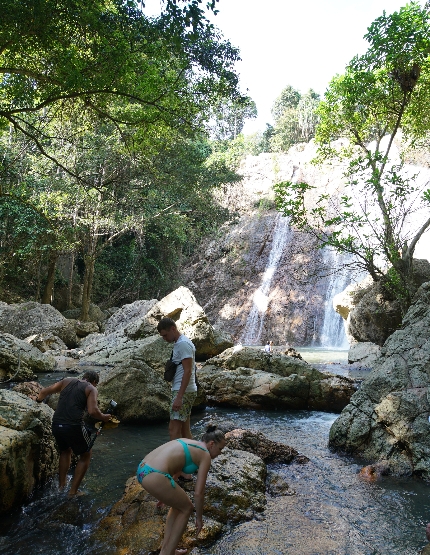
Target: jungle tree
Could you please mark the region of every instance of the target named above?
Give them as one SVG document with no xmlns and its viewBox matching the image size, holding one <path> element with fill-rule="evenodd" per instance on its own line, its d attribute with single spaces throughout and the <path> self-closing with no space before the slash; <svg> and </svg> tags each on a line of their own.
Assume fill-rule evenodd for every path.
<svg viewBox="0 0 430 555">
<path fill-rule="evenodd" d="M 356 56 L 348 65 L 344 74 L 334 77 L 318 110 L 321 119 L 316 132 L 316 140 L 319 146 L 318 161 L 322 162 L 340 158 L 347 162 L 345 191 L 335 198 L 323 193 L 312 205 L 307 201 L 312 188 L 308 183 L 283 182 L 277 185 L 277 203 L 280 210 L 290 217 L 293 225 L 318 237 L 321 246 L 331 246 L 339 252 L 353 255 L 358 265 L 371 274 L 372 278 L 383 283 L 386 293 L 399 301 L 404 313 L 410 304 L 415 288 L 413 276 L 413 255 L 417 243 L 430 225 L 428 211 L 418 219 L 419 206 L 430 204 L 430 190 L 417 182 L 414 176 L 405 174 L 403 161 L 396 162 L 391 158 L 394 142 L 401 131 L 405 142 L 412 143 L 430 130 L 428 111 L 430 97 L 430 27 L 428 10 L 413 2 L 390 15 L 384 13 L 371 24 L 365 37 L 370 46 L 363 56 Z M 338 138 L 348 138 L 346 146 L 335 145 Z M 405 225 L 415 224 L 412 233 Z"/>
</svg>

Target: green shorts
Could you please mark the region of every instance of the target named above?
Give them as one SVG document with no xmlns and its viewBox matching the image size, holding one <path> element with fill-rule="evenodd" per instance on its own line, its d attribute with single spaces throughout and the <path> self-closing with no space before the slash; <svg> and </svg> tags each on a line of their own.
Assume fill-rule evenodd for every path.
<svg viewBox="0 0 430 555">
<path fill-rule="evenodd" d="M 185 422 L 189 417 L 191 413 L 192 408 L 198 392 L 185 392 L 183 396 L 182 406 L 179 411 L 173 411 L 172 409 L 173 403 L 177 396 L 178 391 L 173 389 L 171 398 L 170 415 L 170 420 L 179 420 Z"/>
</svg>

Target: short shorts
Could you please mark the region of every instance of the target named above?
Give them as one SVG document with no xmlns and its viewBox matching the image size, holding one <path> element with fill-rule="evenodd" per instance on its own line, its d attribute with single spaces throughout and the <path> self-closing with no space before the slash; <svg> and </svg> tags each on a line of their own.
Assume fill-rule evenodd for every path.
<svg viewBox="0 0 430 555">
<path fill-rule="evenodd" d="M 170 420 L 179 420 L 185 422 L 189 417 L 191 413 L 192 408 L 198 392 L 185 392 L 183 396 L 183 400 L 182 405 L 179 411 L 173 411 L 172 407 L 173 403 L 177 396 L 178 392 L 177 390 L 173 390 L 172 393 L 170 409 Z"/>
<path fill-rule="evenodd" d="M 71 448 L 73 452 L 77 456 L 89 451 L 89 448 L 91 440 L 91 435 L 85 425 L 78 425 L 60 424 L 52 423 L 52 431 L 60 451 L 64 451 Z"/>
</svg>

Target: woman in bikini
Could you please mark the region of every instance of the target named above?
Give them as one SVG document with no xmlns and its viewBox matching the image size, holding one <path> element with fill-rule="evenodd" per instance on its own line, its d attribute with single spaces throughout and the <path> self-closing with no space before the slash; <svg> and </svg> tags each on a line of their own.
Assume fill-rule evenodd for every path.
<svg viewBox="0 0 430 555">
<path fill-rule="evenodd" d="M 160 555 L 180 555 L 187 551 L 176 549 L 194 508 L 190 499 L 183 489 L 176 483 L 173 477 L 181 472 L 188 474 L 198 471 L 194 497 L 196 516 L 196 530 L 198 535 L 202 529 L 203 523 L 202 519 L 204 500 L 204 493 L 207 476 L 212 460 L 220 454 L 226 443 L 223 432 L 213 425 L 209 425 L 201 441 L 191 440 L 187 438 L 177 439 L 164 444 L 149 453 L 139 465 L 137 471 L 137 477 L 144 489 L 163 503 L 171 507 L 167 516 L 165 528 L 165 533 L 161 548 Z"/>
</svg>

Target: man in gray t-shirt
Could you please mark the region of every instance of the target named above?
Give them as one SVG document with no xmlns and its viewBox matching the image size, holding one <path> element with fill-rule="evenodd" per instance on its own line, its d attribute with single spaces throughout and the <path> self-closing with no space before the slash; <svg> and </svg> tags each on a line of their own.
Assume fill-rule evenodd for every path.
<svg viewBox="0 0 430 555">
<path fill-rule="evenodd" d="M 176 325 L 175 321 L 170 318 L 162 318 L 157 326 L 157 330 L 164 340 L 170 343 L 174 343 L 173 348 L 172 361 L 177 364 L 176 372 L 172 384 L 172 393 L 169 429 L 170 439 L 187 438 L 192 439 L 190 427 L 190 418 L 191 410 L 197 394 L 197 388 L 195 380 L 195 348 L 191 340 L 184 335 L 180 333 Z"/>
</svg>

